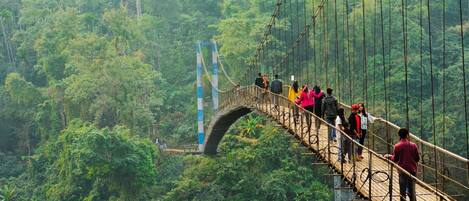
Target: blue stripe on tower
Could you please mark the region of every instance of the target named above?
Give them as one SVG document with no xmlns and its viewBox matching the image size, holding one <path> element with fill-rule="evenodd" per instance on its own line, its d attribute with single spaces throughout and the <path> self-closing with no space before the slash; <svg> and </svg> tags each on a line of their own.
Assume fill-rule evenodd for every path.
<svg viewBox="0 0 469 201">
<path fill-rule="evenodd" d="M 198 135 L 198 139 L 199 145 L 203 145 L 204 141 L 204 133 L 199 133 Z"/>
</svg>

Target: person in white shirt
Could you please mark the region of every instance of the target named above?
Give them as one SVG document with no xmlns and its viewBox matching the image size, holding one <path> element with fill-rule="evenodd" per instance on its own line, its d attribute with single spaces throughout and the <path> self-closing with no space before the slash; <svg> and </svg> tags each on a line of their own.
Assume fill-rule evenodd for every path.
<svg viewBox="0 0 469 201">
<path fill-rule="evenodd" d="M 373 122 L 379 119 L 377 118 L 372 116 L 371 114 L 367 113 L 364 103 L 359 103 L 359 108 L 358 113 L 360 117 L 360 121 L 361 135 L 359 139 L 358 139 L 360 144 L 363 145 L 366 137 L 368 127 L 368 123 L 375 123 Z M 360 159 L 363 159 L 362 152 L 363 154 L 363 147 L 359 146 L 357 150 L 357 154 Z"/>
</svg>

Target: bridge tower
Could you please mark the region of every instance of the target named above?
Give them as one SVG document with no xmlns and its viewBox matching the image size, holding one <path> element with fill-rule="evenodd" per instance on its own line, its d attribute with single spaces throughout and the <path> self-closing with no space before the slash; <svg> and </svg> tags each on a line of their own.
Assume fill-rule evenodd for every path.
<svg viewBox="0 0 469 201">
<path fill-rule="evenodd" d="M 204 119 L 203 110 L 203 96 L 202 75 L 202 68 L 201 47 L 201 43 L 202 42 L 198 41 L 196 46 L 197 62 L 196 70 L 197 78 L 197 121 L 198 129 L 197 127 L 198 135 L 198 145 L 199 151 L 203 151 L 204 135 L 204 127 L 203 123 Z"/>
<path fill-rule="evenodd" d="M 196 45 L 196 50 L 197 64 L 196 68 L 197 80 L 197 122 L 198 144 L 198 148 L 201 153 L 204 148 L 203 144 L 205 139 L 204 124 L 204 115 L 203 92 L 203 86 L 202 84 L 203 80 L 202 75 L 203 77 L 203 67 L 204 63 L 203 62 L 202 47 L 211 45 L 212 49 L 212 62 L 213 68 L 211 86 L 212 84 L 212 95 L 213 109 L 216 114 L 219 106 L 218 85 L 218 51 L 216 42 L 213 40 L 211 41 L 198 41 Z"/>
</svg>

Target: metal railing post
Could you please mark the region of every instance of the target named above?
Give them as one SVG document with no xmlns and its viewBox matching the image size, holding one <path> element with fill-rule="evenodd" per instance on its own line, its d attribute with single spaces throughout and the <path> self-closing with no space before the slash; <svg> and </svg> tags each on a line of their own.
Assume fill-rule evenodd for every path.
<svg viewBox="0 0 469 201">
<path fill-rule="evenodd" d="M 342 174 L 344 174 L 344 170 L 343 169 L 345 159 L 344 155 L 345 157 L 344 150 L 345 152 L 344 147 L 344 143 L 343 143 L 345 138 L 344 137 L 346 136 L 342 135 L 342 132 L 338 132 L 340 138 L 338 139 L 341 139 L 337 142 L 340 143 L 338 154 L 338 158 L 340 162 L 340 170 Z"/>
<path fill-rule="evenodd" d="M 292 130 L 290 129 L 292 129 L 291 126 L 291 122 L 292 118 L 293 110 L 291 106 L 291 102 L 288 103 L 288 108 L 290 112 L 288 116 L 288 129 Z"/>
<path fill-rule="evenodd" d="M 299 127 L 299 133 L 298 133 L 300 138 L 301 138 L 302 141 L 304 137 L 303 136 L 304 121 L 305 121 L 307 113 L 303 110 L 303 114 L 299 125 L 300 129 Z"/>
<path fill-rule="evenodd" d="M 311 140 L 311 129 L 308 129 L 308 135 L 307 133 L 308 141 L 308 148 L 311 147 L 311 143 L 312 145 Z"/>
<path fill-rule="evenodd" d="M 352 150 L 351 152 L 352 168 L 353 173 L 352 176 L 352 182 L 353 186 L 356 186 L 356 164 L 355 155 L 356 153 L 355 142 L 352 138 L 351 146 Z"/>
<path fill-rule="evenodd" d="M 394 166 L 391 162 L 390 172 L 391 170 L 390 174 L 390 178 L 389 189 L 390 201 L 394 200 L 392 199 L 393 195 L 393 170 Z"/>
<path fill-rule="evenodd" d="M 331 144 L 331 140 L 327 140 L 327 153 L 328 161 L 331 162 L 331 152 L 330 148 Z M 325 124 L 329 127 L 330 129 L 330 125 L 329 124 Z"/>
<path fill-rule="evenodd" d="M 369 178 L 368 183 L 369 181 L 368 188 L 369 188 L 368 191 L 369 191 L 368 196 L 368 200 L 371 201 L 372 199 L 372 171 L 373 173 L 372 168 L 372 158 L 373 156 L 370 150 L 366 150 L 368 151 L 369 158 L 368 156 L 369 160 L 368 165 L 368 176 Z"/>
</svg>

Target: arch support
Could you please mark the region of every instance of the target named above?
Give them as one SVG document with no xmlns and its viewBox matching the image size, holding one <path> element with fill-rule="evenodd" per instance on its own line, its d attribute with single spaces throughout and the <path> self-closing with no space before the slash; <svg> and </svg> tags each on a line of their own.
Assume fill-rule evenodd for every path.
<svg viewBox="0 0 469 201">
<path fill-rule="evenodd" d="M 221 111 L 214 117 L 207 131 L 207 136 L 204 145 L 204 149 L 203 153 L 205 154 L 212 155 L 217 153 L 217 149 L 220 142 L 224 135 L 228 130 L 231 126 L 233 124 L 240 118 L 252 112 L 250 108 L 242 106 L 238 106 L 227 110 Z"/>
</svg>

